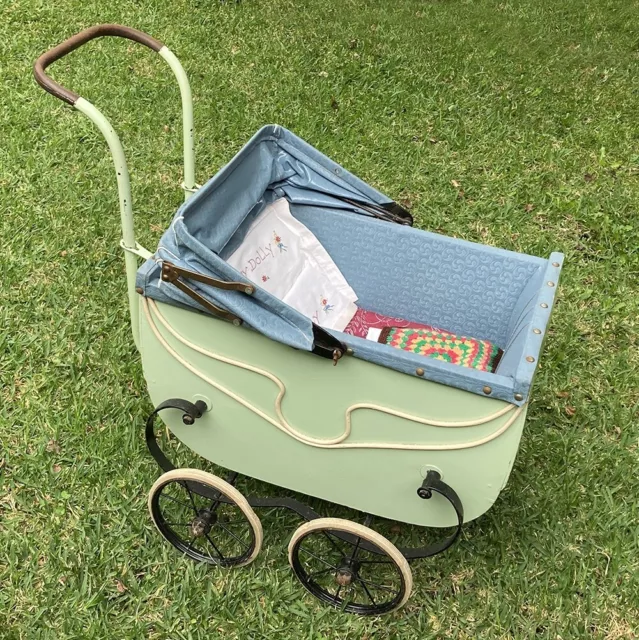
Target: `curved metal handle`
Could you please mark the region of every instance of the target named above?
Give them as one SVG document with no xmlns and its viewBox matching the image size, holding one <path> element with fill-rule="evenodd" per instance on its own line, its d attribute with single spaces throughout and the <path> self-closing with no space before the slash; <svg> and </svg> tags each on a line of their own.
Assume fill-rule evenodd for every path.
<svg viewBox="0 0 639 640">
<path fill-rule="evenodd" d="M 184 180 L 182 186 L 187 200 L 198 187 L 195 181 L 194 151 L 193 109 L 190 85 L 183 68 L 176 56 L 158 40 L 140 31 L 114 23 L 95 26 L 78 33 L 40 56 L 35 63 L 34 70 L 35 79 L 42 88 L 61 100 L 71 105 L 90 119 L 104 135 L 114 160 L 117 178 L 120 207 L 122 234 L 121 246 L 125 249 L 125 259 L 132 330 L 136 346 L 139 342 L 138 296 L 135 291 L 136 272 L 138 268 L 137 255 L 145 256 L 135 241 L 129 174 L 122 145 L 113 127 L 100 111 L 88 101 L 58 83 L 48 76 L 45 71 L 49 65 L 93 39 L 105 36 L 112 36 L 124 38 L 143 44 L 154 51 L 167 62 L 174 74 L 179 86 L 182 104 L 183 124 Z"/>
<path fill-rule="evenodd" d="M 46 91 L 70 105 L 74 105 L 80 96 L 74 92 L 62 86 L 47 75 L 45 71 L 49 65 L 65 56 L 89 41 L 100 37 L 109 36 L 122 37 L 143 44 L 158 53 L 164 46 L 161 42 L 145 33 L 129 27 L 115 24 L 103 24 L 86 29 L 69 38 L 58 45 L 42 54 L 36 61 L 34 67 L 34 73 L 36 81 Z"/>
</svg>

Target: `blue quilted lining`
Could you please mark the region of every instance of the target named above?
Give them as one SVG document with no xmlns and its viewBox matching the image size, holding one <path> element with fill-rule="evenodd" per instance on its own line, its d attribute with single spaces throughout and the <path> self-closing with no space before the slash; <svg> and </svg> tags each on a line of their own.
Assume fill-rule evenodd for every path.
<svg viewBox="0 0 639 640">
<path fill-rule="evenodd" d="M 555 253 L 547 260 L 443 236 L 371 218 L 364 210 L 344 203 L 340 196 L 380 205 L 391 201 L 283 128 L 271 125 L 259 131 L 235 158 L 180 208 L 161 240 L 155 255 L 140 267 L 137 283 L 148 297 L 202 311 L 198 304 L 170 284 L 162 284 L 159 277 L 161 259 L 225 280 L 242 280 L 242 276 L 224 261 L 241 241 L 251 222 L 269 201 L 282 196 L 290 200 L 292 213 L 316 235 L 358 295 L 361 308 L 432 325 L 460 334 L 490 340 L 506 350 L 494 375 L 442 362 L 342 333 L 332 332 L 354 350 L 354 356 L 413 375 L 418 368 L 424 370 L 424 378 L 481 394 L 490 386 L 491 396 L 521 405 L 527 398 L 554 296 L 555 286 L 563 257 Z M 305 350 L 313 349 L 311 321 L 258 287 L 254 296 L 189 283 L 212 302 L 242 317 L 247 326 L 283 343 Z"/>
<path fill-rule="evenodd" d="M 292 213 L 311 230 L 327 250 L 358 295 L 358 306 L 384 314 L 443 328 L 458 334 L 489 340 L 500 346 L 506 344 L 508 336 L 508 321 L 523 289 L 545 261 L 483 246 L 376 220 L 368 220 L 342 212 L 293 205 Z"/>
</svg>

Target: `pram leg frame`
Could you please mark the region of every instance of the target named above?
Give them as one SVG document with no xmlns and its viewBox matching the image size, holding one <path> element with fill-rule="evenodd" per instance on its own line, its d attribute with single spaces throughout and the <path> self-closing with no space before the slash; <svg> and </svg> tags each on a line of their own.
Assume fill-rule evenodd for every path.
<svg viewBox="0 0 639 640">
<path fill-rule="evenodd" d="M 423 547 L 398 547 L 399 552 L 408 560 L 414 560 L 434 556 L 452 546 L 460 535 L 463 523 L 463 506 L 456 492 L 442 480 L 438 471 L 430 470 L 417 490 L 418 495 L 424 499 L 430 499 L 434 491 L 446 499 L 454 510 L 457 518 L 457 524 L 452 534 L 441 540 Z M 147 419 L 145 427 L 145 438 L 148 450 L 164 473 L 177 469 L 158 444 L 154 429 L 155 417 L 164 409 L 175 409 L 183 412 L 182 422 L 190 426 L 205 413 L 207 406 L 202 400 L 195 403 L 179 398 L 175 398 L 164 401 L 156 407 Z M 267 497 L 247 496 L 246 500 L 252 508 L 284 508 L 292 511 L 308 522 L 323 517 L 311 507 L 297 499 L 283 496 Z M 336 532 L 334 536 L 352 544 L 353 538 L 348 533 Z M 234 486 L 239 474 L 231 470 L 225 481 Z M 361 547 L 377 554 L 374 547 L 362 540 Z M 374 517 L 370 514 L 366 514 L 366 527 Z M 224 498 L 217 498 L 220 502 L 224 502 Z"/>
</svg>

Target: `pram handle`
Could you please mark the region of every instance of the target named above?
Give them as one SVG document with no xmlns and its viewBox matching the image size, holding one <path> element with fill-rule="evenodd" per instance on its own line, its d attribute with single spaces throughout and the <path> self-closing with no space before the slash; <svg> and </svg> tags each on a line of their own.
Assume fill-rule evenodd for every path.
<svg viewBox="0 0 639 640">
<path fill-rule="evenodd" d="M 47 75 L 45 71 L 49 65 L 65 56 L 91 40 L 105 36 L 113 36 L 125 38 L 143 44 L 158 53 L 164 46 L 162 43 L 148 34 L 132 28 L 115 24 L 102 24 L 83 30 L 42 54 L 37 60 L 34 66 L 35 79 L 43 89 L 63 101 L 71 105 L 76 103 L 80 96 L 71 90 L 67 89 Z"/>
<path fill-rule="evenodd" d="M 151 253 L 138 245 L 135 240 L 132 204 L 129 174 L 122 145 L 112 125 L 102 113 L 91 103 L 52 79 L 45 73 L 48 66 L 93 39 L 105 36 L 121 37 L 143 44 L 156 52 L 167 62 L 174 74 L 179 86 L 182 105 L 183 127 L 184 179 L 182 186 L 186 200 L 199 188 L 195 181 L 193 110 L 191 91 L 187 76 L 177 57 L 157 39 L 135 29 L 115 24 L 103 24 L 82 31 L 42 54 L 34 64 L 35 79 L 42 88 L 64 102 L 69 104 L 89 118 L 99 129 L 107 142 L 115 164 L 119 198 L 122 233 L 121 245 L 125 252 L 128 292 L 133 336 L 137 346 L 139 339 L 138 297 L 135 289 L 138 256 L 147 259 Z"/>
</svg>

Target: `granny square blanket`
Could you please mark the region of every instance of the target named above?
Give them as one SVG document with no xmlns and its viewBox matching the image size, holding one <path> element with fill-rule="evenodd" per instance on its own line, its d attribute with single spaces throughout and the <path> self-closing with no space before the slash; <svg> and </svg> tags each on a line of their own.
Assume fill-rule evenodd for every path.
<svg viewBox="0 0 639 640">
<path fill-rule="evenodd" d="M 489 341 L 460 336 L 435 328 L 385 327 L 381 332 L 378 341 L 393 347 L 462 366 L 492 373 L 496 368 L 503 354 L 502 350 Z"/>
</svg>

